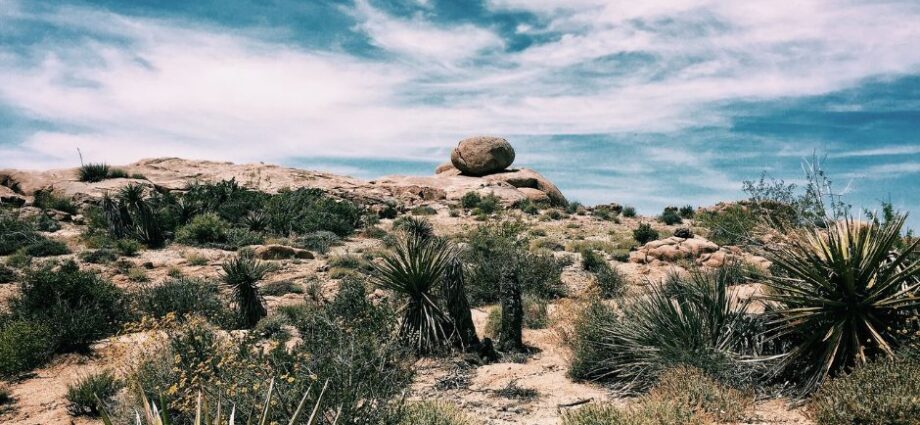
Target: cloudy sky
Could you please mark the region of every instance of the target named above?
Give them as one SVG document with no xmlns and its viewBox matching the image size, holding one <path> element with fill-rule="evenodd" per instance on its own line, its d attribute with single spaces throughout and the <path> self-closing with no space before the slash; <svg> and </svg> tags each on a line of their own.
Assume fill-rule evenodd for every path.
<svg viewBox="0 0 920 425">
<path fill-rule="evenodd" d="M 801 161 L 817 151 L 839 187 L 857 205 L 874 206 L 883 198 L 920 213 L 920 1 L 805 0 L 801 1 L 437 0 L 171 0 L 0 0 L 0 167 L 35 168 L 75 166 L 79 147 L 87 160 L 117 164 L 157 156 L 272 162 L 370 177 L 394 173 L 430 174 L 456 141 L 471 134 L 506 136 L 518 150 L 518 164 L 534 167 L 558 183 L 569 197 L 588 203 L 615 201 L 635 205 L 649 214 L 668 204 L 704 204 L 740 196 L 741 181 L 766 172 L 791 182 L 801 178 Z"/>
</svg>

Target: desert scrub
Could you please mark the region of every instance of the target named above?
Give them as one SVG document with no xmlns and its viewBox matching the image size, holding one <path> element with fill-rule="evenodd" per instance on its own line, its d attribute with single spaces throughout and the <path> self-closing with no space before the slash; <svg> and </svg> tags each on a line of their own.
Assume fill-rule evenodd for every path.
<svg viewBox="0 0 920 425">
<path fill-rule="evenodd" d="M 478 208 L 483 198 L 476 192 L 472 191 L 464 194 L 461 198 L 460 203 L 462 208 L 467 209 Z"/>
<path fill-rule="evenodd" d="M 302 286 L 290 280 L 283 280 L 281 281 L 271 282 L 262 286 L 261 291 L 262 294 L 270 296 L 282 296 L 288 294 L 303 294 L 304 290 Z"/>
<path fill-rule="evenodd" d="M 809 408 L 810 416 L 820 425 L 869 424 L 920 424 L 920 360 L 906 357 L 897 359 L 876 361 L 857 368 L 850 374 L 829 380 L 820 388 L 811 401 Z"/>
<path fill-rule="evenodd" d="M 410 212 L 413 215 L 423 216 L 436 215 L 437 211 L 433 207 L 429 206 L 419 206 L 411 209 Z"/>
<path fill-rule="evenodd" d="M 669 206 L 664 208 L 662 214 L 658 217 L 659 221 L 667 225 L 672 225 L 681 224 L 683 221 L 682 216 L 681 216 L 677 207 Z"/>
<path fill-rule="evenodd" d="M 748 207 L 738 204 L 733 204 L 717 210 L 705 210 L 696 214 L 696 223 L 709 230 L 708 239 L 719 245 L 743 245 L 753 238 L 755 229 L 761 222 L 760 218 Z"/>
<path fill-rule="evenodd" d="M 79 181 L 92 183 L 93 182 L 98 182 L 109 178 L 110 168 L 107 164 L 101 163 L 87 163 L 82 165 L 78 170 L 78 177 Z"/>
<path fill-rule="evenodd" d="M 622 216 L 625 217 L 629 218 L 633 218 L 637 216 L 636 210 L 634 207 L 630 206 L 624 206 L 622 212 Z"/>
<path fill-rule="evenodd" d="M 55 348 L 55 339 L 51 329 L 45 324 L 38 322 L 0 317 L 0 376 L 12 376 L 18 373 L 27 371 L 39 366 L 49 359 Z"/>
<path fill-rule="evenodd" d="M 523 324 L 525 328 L 532 329 L 544 329 L 549 325 L 548 305 L 546 301 L 537 297 L 529 295 L 522 297 L 523 309 Z M 497 337 L 502 319 L 502 311 L 499 306 L 490 310 L 485 327 L 485 334 L 493 338 Z"/>
<path fill-rule="evenodd" d="M 88 209 L 87 216 L 91 229 L 107 232 L 111 239 L 134 239 L 150 247 L 160 247 L 166 242 L 167 236 L 176 225 L 176 221 L 171 211 L 162 204 L 171 198 L 153 192 L 148 194 L 146 189 L 141 185 L 130 184 L 123 187 L 112 197 L 106 195 L 103 199 L 99 208 Z"/>
<path fill-rule="evenodd" d="M 33 224 L 29 221 L 21 220 L 15 212 L 0 210 L 0 256 L 12 254 L 17 251 L 24 252 L 31 249 L 36 252 L 44 253 L 51 249 L 60 249 L 60 247 L 52 247 L 54 243 L 37 232 Z"/>
<path fill-rule="evenodd" d="M 45 210 L 51 209 L 66 212 L 70 214 L 75 214 L 79 211 L 69 198 L 59 196 L 49 189 L 40 189 L 33 192 L 33 206 L 40 209 Z"/>
<path fill-rule="evenodd" d="M 738 385 L 749 385 L 754 371 L 739 360 L 740 353 L 754 345 L 749 338 L 757 333 L 746 314 L 749 301 L 738 300 L 728 286 L 727 280 L 723 274 L 694 271 L 690 280 L 685 286 L 686 290 L 672 296 L 656 288 L 646 296 L 631 300 L 618 312 L 599 302 L 586 309 L 577 321 L 572 362 L 570 373 L 574 378 L 603 381 L 620 390 L 628 392 L 641 392 L 651 387 L 663 371 L 673 366 L 684 365 L 695 366 L 723 381 Z"/>
<path fill-rule="evenodd" d="M 171 314 L 182 320 L 195 315 L 200 315 L 207 318 L 210 322 L 224 326 L 232 326 L 235 322 L 234 312 L 230 310 L 228 306 L 223 303 L 219 296 L 219 288 L 216 283 L 185 277 L 169 279 L 161 283 L 151 284 L 142 286 L 133 294 L 134 310 L 154 318 L 163 318 Z"/>
<path fill-rule="evenodd" d="M 434 236 L 434 232 L 433 227 L 429 221 L 423 218 L 404 216 L 395 220 L 393 224 L 393 229 L 398 230 L 410 235 L 414 235 L 425 238 Z"/>
<path fill-rule="evenodd" d="M 473 425 L 478 423 L 463 413 L 454 405 L 446 402 L 438 401 L 421 401 L 407 403 L 399 408 L 397 413 L 398 419 L 397 425 Z"/>
<path fill-rule="evenodd" d="M 120 322 L 125 318 L 124 297 L 123 291 L 94 273 L 80 270 L 74 262 L 68 262 L 57 268 L 46 266 L 28 273 L 23 280 L 20 294 L 11 300 L 11 311 L 18 317 L 46 324 L 55 333 L 57 349 L 61 351 L 84 349 L 91 343 L 116 331 Z"/>
<path fill-rule="evenodd" d="M 296 234 L 305 234 L 323 230 L 330 231 L 341 237 L 350 235 L 360 223 L 362 215 L 360 208 L 352 202 L 333 198 L 318 189 L 311 189 L 302 188 L 294 190 L 283 190 L 268 198 L 265 207 L 266 214 L 269 218 L 269 230 L 280 236 L 288 236 Z"/>
<path fill-rule="evenodd" d="M 0 174 L 0 185 L 8 188 L 14 192 L 20 195 L 24 193 L 18 180 L 12 176 L 8 174 Z"/>
<path fill-rule="evenodd" d="M 268 314 L 260 292 L 259 283 L 271 269 L 270 265 L 257 260 L 250 254 L 244 253 L 225 262 L 222 266 L 223 271 L 221 278 L 226 286 L 230 288 L 233 293 L 234 304 L 239 314 L 240 325 L 246 328 L 251 328 L 260 320 Z"/>
<path fill-rule="evenodd" d="M 12 268 L 2 264 L 0 264 L 0 284 L 4 284 L 13 282 L 18 278 L 18 273 Z"/>
<path fill-rule="evenodd" d="M 98 417 L 104 407 L 101 403 L 106 403 L 123 387 L 123 383 L 119 380 L 109 371 L 102 372 L 88 375 L 67 386 L 66 398 L 69 404 L 68 409 L 69 413 L 74 416 L 85 416 Z"/>
<path fill-rule="evenodd" d="M 117 260 L 118 256 L 114 250 L 108 249 L 100 249 L 96 250 L 80 252 L 79 257 L 82 262 L 92 264 L 105 264 Z"/>
<path fill-rule="evenodd" d="M 299 244 L 302 248 L 317 252 L 321 254 L 326 254 L 332 246 L 341 245 L 341 238 L 336 234 L 329 231 L 322 230 L 320 231 L 312 232 L 302 236 L 298 240 Z"/>
<path fill-rule="evenodd" d="M 207 246 L 215 244 L 222 244 L 227 242 L 227 234 L 231 225 L 213 213 L 205 213 L 194 217 L 189 223 L 178 229 L 176 236 L 176 240 L 181 243 L 200 246 Z"/>
<path fill-rule="evenodd" d="M 640 223 L 638 227 L 633 230 L 633 238 L 638 244 L 643 245 L 651 241 L 656 240 L 659 238 L 658 232 L 652 228 L 650 224 L 646 223 Z"/>
<path fill-rule="evenodd" d="M 44 257 L 65 255 L 70 253 L 70 249 L 62 242 L 51 239 L 43 238 L 22 248 L 23 253 L 32 257 Z"/>
</svg>

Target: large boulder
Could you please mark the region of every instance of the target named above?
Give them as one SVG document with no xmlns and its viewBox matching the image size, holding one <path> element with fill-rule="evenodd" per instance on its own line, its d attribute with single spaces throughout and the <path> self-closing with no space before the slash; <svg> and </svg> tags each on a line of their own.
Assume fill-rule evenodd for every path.
<svg viewBox="0 0 920 425">
<path fill-rule="evenodd" d="M 10 205 L 16 207 L 21 207 L 25 202 L 25 198 L 21 195 L 15 192 L 9 188 L 4 186 L 0 186 L 0 206 L 5 206 Z"/>
<path fill-rule="evenodd" d="M 451 163 L 464 174 L 474 176 L 484 176 L 504 170 L 512 164 L 515 158 L 514 148 L 503 138 L 484 136 L 477 136 L 460 141 L 451 154 Z"/>
</svg>

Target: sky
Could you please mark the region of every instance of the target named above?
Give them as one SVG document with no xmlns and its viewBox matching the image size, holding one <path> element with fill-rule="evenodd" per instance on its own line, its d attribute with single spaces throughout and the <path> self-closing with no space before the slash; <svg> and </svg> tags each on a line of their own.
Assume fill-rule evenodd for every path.
<svg viewBox="0 0 920 425">
<path fill-rule="evenodd" d="M 557 183 L 569 199 L 589 204 L 619 202 L 651 215 L 667 205 L 704 205 L 742 197 L 742 182 L 766 172 L 773 177 L 801 184 L 802 162 L 817 154 L 839 190 L 853 205 L 875 208 L 886 199 L 902 210 L 915 211 L 911 224 L 920 226 L 920 1 L 804 0 L 800 1 L 614 0 L 131 0 L 0 0 L 0 168 L 72 167 L 79 164 L 78 147 L 86 161 L 124 164 L 143 158 L 169 156 L 242 162 L 262 161 L 371 178 L 389 174 L 432 174 L 459 139 L 474 135 L 505 136 L 517 150 L 516 166 L 533 167 Z"/>
</svg>

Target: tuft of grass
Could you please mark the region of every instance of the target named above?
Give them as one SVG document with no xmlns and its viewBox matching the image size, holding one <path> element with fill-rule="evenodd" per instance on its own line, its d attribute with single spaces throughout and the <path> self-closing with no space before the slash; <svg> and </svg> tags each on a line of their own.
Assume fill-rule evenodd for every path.
<svg viewBox="0 0 920 425">
<path fill-rule="evenodd" d="M 91 183 L 94 182 L 99 182 L 109 177 L 110 168 L 107 164 L 101 163 L 88 163 L 81 166 L 78 170 L 78 181 Z"/>
<path fill-rule="evenodd" d="M 470 191 L 463 195 L 460 201 L 461 207 L 465 209 L 471 209 L 479 207 L 482 200 L 482 198 L 478 193 L 474 191 Z"/>
<path fill-rule="evenodd" d="M 412 215 L 427 216 L 432 215 L 436 215 L 437 211 L 433 207 L 429 206 L 419 206 L 411 209 L 410 211 Z"/>
<path fill-rule="evenodd" d="M 433 227 L 429 221 L 423 218 L 408 216 L 404 216 L 394 221 L 393 228 L 401 231 L 409 235 L 425 238 L 429 238 L 434 236 L 434 232 Z"/>
<path fill-rule="evenodd" d="M 55 338 L 51 328 L 40 322 L 25 320 L 0 321 L 0 377 L 13 376 L 18 373 L 27 371 L 39 366 L 49 359 L 55 348 Z"/>
<path fill-rule="evenodd" d="M 272 282 L 266 284 L 261 287 L 261 293 L 265 295 L 274 296 L 281 296 L 292 293 L 297 294 L 303 294 L 304 290 L 302 286 L 290 280 L 284 280 L 280 281 Z"/>
<path fill-rule="evenodd" d="M 455 406 L 446 402 L 440 401 L 422 401 L 420 402 L 412 402 L 403 406 L 397 414 L 398 418 L 397 425 L 473 425 L 478 423 L 464 414 Z"/>
<path fill-rule="evenodd" d="M 16 280 L 19 274 L 12 268 L 2 264 L 0 264 L 0 284 L 10 283 Z"/>
<path fill-rule="evenodd" d="M 66 212 L 70 214 L 75 214 L 79 211 L 69 198 L 60 196 L 54 193 L 53 189 L 49 188 L 50 189 L 40 189 L 33 192 L 33 206 L 45 210 L 56 210 Z"/>
<path fill-rule="evenodd" d="M 532 388 L 521 387 L 517 382 L 517 380 L 512 380 L 504 387 L 495 391 L 495 394 L 499 396 L 507 399 L 523 401 L 529 401 L 537 399 L 540 395 L 538 391 Z"/>
<path fill-rule="evenodd" d="M 209 246 L 215 244 L 222 244 L 227 242 L 230 225 L 216 214 L 212 213 L 205 213 L 194 217 L 189 223 L 178 229 L 176 236 L 176 240 L 181 243 L 199 246 Z"/>
<path fill-rule="evenodd" d="M 917 424 L 920 417 L 920 360 L 906 356 L 900 359 L 875 361 L 857 368 L 850 374 L 828 380 L 813 397 L 809 407 L 809 413 L 818 425 L 869 424 Z"/>
<path fill-rule="evenodd" d="M 118 256 L 114 250 L 108 249 L 98 249 L 100 250 L 86 251 L 80 253 L 79 257 L 84 263 L 97 264 L 105 264 L 117 260 Z"/>
<path fill-rule="evenodd" d="M 341 244 L 341 237 L 334 233 L 329 231 L 323 230 L 309 233 L 300 237 L 299 242 L 302 247 L 309 250 L 317 252 L 321 254 L 326 254 L 331 247 Z"/>
<path fill-rule="evenodd" d="M 69 403 L 68 410 L 72 416 L 82 416 L 99 417 L 104 408 L 104 403 L 111 399 L 123 386 L 123 383 L 119 380 L 109 371 L 106 371 L 88 375 L 67 386 L 66 398 Z"/>
<path fill-rule="evenodd" d="M 44 257 L 65 255 L 71 252 L 69 248 L 62 242 L 55 240 L 46 238 L 42 238 L 35 242 L 25 246 L 21 251 L 25 254 L 32 257 Z"/>
</svg>

